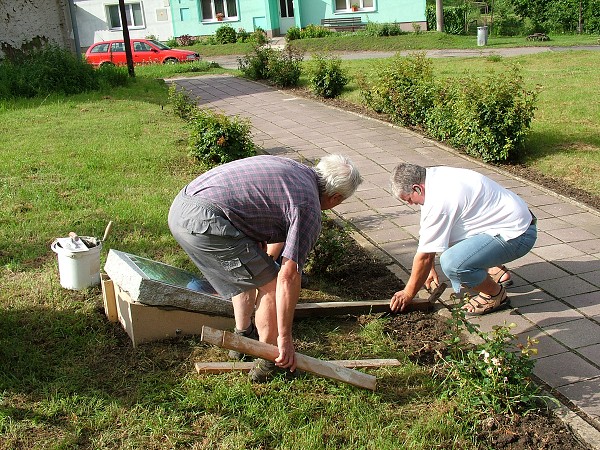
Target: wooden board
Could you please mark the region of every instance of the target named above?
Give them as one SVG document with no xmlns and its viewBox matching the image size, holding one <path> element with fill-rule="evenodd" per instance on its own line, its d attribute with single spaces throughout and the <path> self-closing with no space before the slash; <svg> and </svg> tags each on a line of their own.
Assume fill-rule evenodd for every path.
<svg viewBox="0 0 600 450">
<path fill-rule="evenodd" d="M 217 374 L 236 371 L 249 372 L 254 365 L 254 362 L 234 361 L 236 362 L 196 362 L 195 367 L 198 373 L 202 374 L 206 373 Z M 403 365 L 398 359 L 366 359 L 364 360 L 329 360 L 328 363 L 339 365 L 343 367 L 356 369 L 357 368 L 370 368 L 393 367 Z"/>
<path fill-rule="evenodd" d="M 360 372 L 301 354 L 296 352 L 296 360 L 298 369 L 324 377 L 336 380 L 366 389 L 375 390 L 376 386 L 376 377 Z M 201 340 L 208 343 L 232 350 L 236 350 L 242 353 L 273 361 L 278 357 L 279 351 L 276 346 L 254 340 L 228 332 L 212 328 L 207 326 L 203 326 Z"/>
<path fill-rule="evenodd" d="M 334 302 L 298 303 L 295 310 L 295 318 L 317 317 L 343 315 L 355 315 L 381 313 L 391 313 L 390 307 L 390 300 L 376 300 L 372 301 Z M 427 312 L 433 310 L 433 303 L 426 299 L 415 298 L 408 309 L 402 312 L 406 313 L 412 311 L 422 311 Z"/>
<path fill-rule="evenodd" d="M 106 274 L 102 273 L 101 276 L 101 282 L 103 297 L 104 310 L 107 317 L 110 322 L 117 322 L 119 321 L 116 302 L 116 298 L 114 285 L 112 281 Z"/>
</svg>

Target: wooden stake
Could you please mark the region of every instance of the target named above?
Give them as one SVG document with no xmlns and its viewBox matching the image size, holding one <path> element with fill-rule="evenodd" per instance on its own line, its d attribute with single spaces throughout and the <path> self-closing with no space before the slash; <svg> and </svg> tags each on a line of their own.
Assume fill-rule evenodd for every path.
<svg viewBox="0 0 600 450">
<path fill-rule="evenodd" d="M 206 373 L 215 374 L 238 371 L 245 372 L 249 372 L 254 365 L 254 362 L 234 361 L 236 362 L 196 362 L 195 367 L 198 373 L 202 374 Z M 399 366 L 403 363 L 396 359 L 367 359 L 363 360 L 330 360 L 329 363 L 348 368 L 375 368 Z"/>
<path fill-rule="evenodd" d="M 318 317 L 342 315 L 353 315 L 383 313 L 391 313 L 390 307 L 390 300 L 376 300 L 372 301 L 331 302 L 297 303 L 294 318 Z M 433 310 L 433 302 L 426 299 L 415 298 L 407 310 L 402 313 L 407 313 L 413 311 L 422 311 L 427 312 Z"/>
<path fill-rule="evenodd" d="M 208 343 L 222 347 L 227 349 L 236 350 L 242 353 L 273 361 L 278 357 L 279 351 L 276 346 L 254 340 L 228 332 L 212 328 L 207 326 L 203 326 L 201 340 Z M 296 352 L 296 360 L 298 369 L 324 377 L 333 379 L 347 383 L 358 387 L 375 390 L 376 386 L 376 377 L 311 357 Z"/>
</svg>

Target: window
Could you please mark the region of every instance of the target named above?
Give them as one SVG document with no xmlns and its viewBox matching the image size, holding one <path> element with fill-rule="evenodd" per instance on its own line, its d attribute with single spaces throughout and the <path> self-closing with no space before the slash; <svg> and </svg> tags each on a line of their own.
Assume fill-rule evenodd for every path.
<svg viewBox="0 0 600 450">
<path fill-rule="evenodd" d="M 201 0 L 201 4 L 202 20 L 209 21 L 217 20 L 217 14 L 221 14 L 226 19 L 237 19 L 237 0 Z"/>
<path fill-rule="evenodd" d="M 145 42 L 134 42 L 134 51 L 138 52 L 142 52 L 144 51 L 149 52 L 147 51 L 152 51 L 152 47 L 148 44 Z"/>
<path fill-rule="evenodd" d="M 92 48 L 91 53 L 106 53 L 108 52 L 109 44 L 107 43 L 103 44 L 101 44 L 97 45 Z"/>
<path fill-rule="evenodd" d="M 125 46 L 123 42 L 113 42 L 111 46 L 111 51 L 112 53 L 121 52 L 125 52 Z"/>
<path fill-rule="evenodd" d="M 141 3 L 129 3 L 125 5 L 127 23 L 128 27 L 135 28 L 143 28 L 144 26 L 143 15 Z M 117 3 L 116 5 L 108 5 L 107 8 L 108 24 L 110 29 L 122 29 L 119 7 Z"/>
<path fill-rule="evenodd" d="M 346 12 L 351 10 L 353 5 L 358 5 L 360 10 L 374 10 L 374 0 L 335 0 L 335 12 Z"/>
<path fill-rule="evenodd" d="M 280 0 L 280 7 L 281 17 L 286 17 L 290 18 L 294 17 L 293 2 L 293 0 Z"/>
</svg>

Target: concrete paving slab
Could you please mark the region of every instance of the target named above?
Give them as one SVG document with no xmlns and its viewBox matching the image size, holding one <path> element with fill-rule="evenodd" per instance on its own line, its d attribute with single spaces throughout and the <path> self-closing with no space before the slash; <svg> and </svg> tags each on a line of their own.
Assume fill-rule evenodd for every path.
<svg viewBox="0 0 600 450">
<path fill-rule="evenodd" d="M 551 387 L 556 388 L 573 384 L 578 382 L 590 380 L 598 376 L 598 369 L 585 361 L 584 359 L 570 352 L 568 352 L 537 359 L 534 368 L 534 374 L 543 380 Z"/>
<path fill-rule="evenodd" d="M 589 416 L 597 420 L 600 419 L 600 394 L 598 391 L 598 387 L 600 384 L 600 378 L 595 378 L 593 379 L 579 382 L 559 387 L 557 390 L 568 398 L 585 413 Z"/>
<path fill-rule="evenodd" d="M 542 281 L 536 283 L 537 285 L 550 294 L 558 298 L 562 298 L 583 293 L 592 292 L 597 290 L 597 287 L 575 275 L 574 275 Z"/>
<path fill-rule="evenodd" d="M 565 302 L 571 305 L 583 314 L 590 317 L 600 317 L 600 292 L 591 292 L 589 293 L 582 294 L 566 297 L 564 299 Z"/>
<path fill-rule="evenodd" d="M 578 348 L 578 352 L 583 356 L 590 362 L 597 365 L 600 365 L 600 344 L 594 344 L 594 345 Z"/>
<path fill-rule="evenodd" d="M 581 255 L 581 256 L 563 259 L 555 260 L 554 259 L 553 263 L 564 270 L 572 274 L 579 274 L 596 271 L 600 270 L 600 259 L 591 255 Z"/>
<path fill-rule="evenodd" d="M 545 332 L 564 345 L 572 349 L 576 349 L 600 343 L 600 323 L 586 318 L 577 320 L 555 324 L 551 324 L 547 325 L 543 323 L 536 324 L 542 328 Z"/>
<path fill-rule="evenodd" d="M 514 268 L 512 271 L 531 283 L 534 283 L 540 281 L 569 276 L 570 274 L 553 264 L 553 263 L 545 261 Z"/>
<path fill-rule="evenodd" d="M 526 347 L 528 338 L 533 339 L 538 341 L 538 344 L 532 343 L 531 348 L 537 349 L 537 354 L 531 356 L 531 358 L 535 360 L 549 356 L 561 354 L 568 352 L 570 350 L 561 344 L 544 332 L 536 328 L 520 334 L 516 335 L 517 339 L 515 344 L 520 344 Z"/>
<path fill-rule="evenodd" d="M 529 320 L 544 327 L 552 325 L 579 319 L 584 319 L 583 315 L 572 308 L 568 305 L 556 300 L 550 300 L 552 301 L 542 302 L 532 305 L 520 307 L 519 312 Z"/>
</svg>

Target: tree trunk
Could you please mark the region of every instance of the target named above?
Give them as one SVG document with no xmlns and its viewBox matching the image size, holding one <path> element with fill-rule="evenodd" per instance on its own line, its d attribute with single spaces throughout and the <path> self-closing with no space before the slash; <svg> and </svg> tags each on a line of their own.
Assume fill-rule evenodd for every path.
<svg viewBox="0 0 600 450">
<path fill-rule="evenodd" d="M 129 33 L 124 0 L 119 0 L 119 8 L 123 33 L 124 42 L 128 71 L 130 77 L 135 77 L 134 66 L 131 49 L 131 43 Z"/>
<path fill-rule="evenodd" d="M 444 26 L 443 9 L 442 0 L 436 0 L 436 29 L 439 33 L 444 31 Z"/>
</svg>

